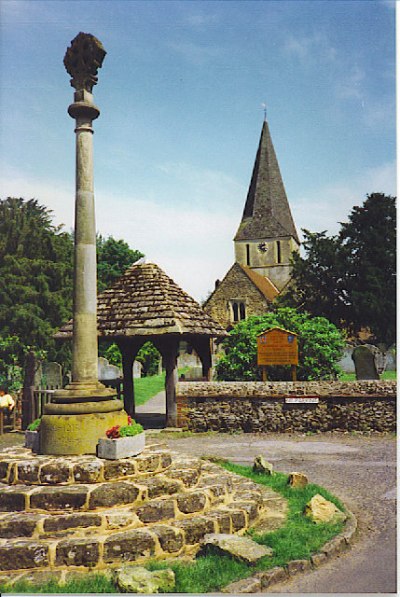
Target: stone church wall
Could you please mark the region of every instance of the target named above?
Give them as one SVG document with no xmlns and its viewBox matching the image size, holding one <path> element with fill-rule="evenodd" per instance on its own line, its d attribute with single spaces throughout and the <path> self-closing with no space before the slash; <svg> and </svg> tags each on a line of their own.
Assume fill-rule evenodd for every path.
<svg viewBox="0 0 400 597">
<path fill-rule="evenodd" d="M 246 306 L 246 318 L 251 315 L 262 315 L 269 309 L 269 302 L 256 289 L 244 272 L 238 267 L 232 269 L 228 276 L 223 280 L 215 291 L 213 295 L 204 306 L 204 310 L 214 319 L 226 328 L 233 323 L 230 302 L 236 300 L 245 302 Z"/>
<path fill-rule="evenodd" d="M 323 382 L 246 382 L 178 383 L 177 391 L 178 425 L 193 431 L 248 432 L 288 432 L 357 431 L 366 432 L 370 431 L 389 432 L 396 432 L 396 381 L 387 381 Z M 287 399 L 311 397 L 318 397 L 318 403 L 289 403 Z"/>
</svg>

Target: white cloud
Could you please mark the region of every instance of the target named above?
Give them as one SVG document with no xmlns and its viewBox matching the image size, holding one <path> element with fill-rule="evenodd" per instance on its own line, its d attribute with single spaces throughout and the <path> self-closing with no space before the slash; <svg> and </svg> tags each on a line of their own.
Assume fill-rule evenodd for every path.
<svg viewBox="0 0 400 597">
<path fill-rule="evenodd" d="M 296 58 L 302 63 L 315 62 L 331 62 L 335 61 L 337 55 L 337 51 L 330 43 L 327 36 L 326 36 L 321 33 L 316 33 L 309 36 L 295 36 L 291 35 L 286 38 L 283 48 L 287 54 Z"/>
<path fill-rule="evenodd" d="M 292 212 L 299 231 L 302 227 L 317 233 L 326 229 L 329 235 L 337 234 L 341 223 L 347 220 L 353 206 L 362 204 L 369 193 L 380 192 L 396 196 L 396 165 L 394 161 L 365 171 L 352 179 L 325 186 L 313 190 L 312 194 L 307 196 L 291 197 Z"/>
<path fill-rule="evenodd" d="M 216 59 L 221 53 L 221 49 L 215 46 L 202 45 L 189 41 L 180 41 L 168 44 L 170 48 L 182 56 L 188 61 L 197 66 L 203 65 Z"/>
</svg>

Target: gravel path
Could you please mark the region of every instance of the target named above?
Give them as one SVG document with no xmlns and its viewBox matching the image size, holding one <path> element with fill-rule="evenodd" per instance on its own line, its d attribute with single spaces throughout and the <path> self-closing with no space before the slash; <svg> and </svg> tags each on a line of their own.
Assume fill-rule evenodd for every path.
<svg viewBox="0 0 400 597">
<path fill-rule="evenodd" d="M 270 593 L 396 593 L 396 439 L 386 434 L 369 437 L 346 434 L 324 434 L 308 437 L 297 435 L 268 434 L 200 435 L 187 438 L 166 440 L 170 448 L 194 456 L 211 455 L 224 457 L 241 464 L 251 464 L 256 455 L 262 454 L 274 465 L 275 469 L 283 472 L 300 471 L 306 473 L 311 481 L 323 486 L 342 499 L 358 519 L 359 530 L 352 548 L 315 571 L 298 575 L 292 580 L 272 587 Z"/>
<path fill-rule="evenodd" d="M 307 437 L 299 435 L 265 434 L 216 434 L 211 435 L 199 434 L 180 439 L 166 439 L 167 433 L 153 437 L 166 442 L 172 450 L 194 456 L 220 456 L 241 464 L 251 464 L 256 455 L 262 454 L 274 465 L 275 469 L 283 472 L 300 471 L 306 473 L 311 481 L 323 486 L 342 499 L 358 518 L 359 530 L 352 548 L 315 571 L 298 575 L 289 581 L 272 587 L 270 593 L 320 594 L 339 593 L 380 593 L 387 594 L 396 592 L 396 439 L 386 434 L 369 437 L 346 434 L 324 434 Z M 10 434 L 0 435 L 0 446 L 22 445 L 23 440 L 22 434 Z"/>
</svg>

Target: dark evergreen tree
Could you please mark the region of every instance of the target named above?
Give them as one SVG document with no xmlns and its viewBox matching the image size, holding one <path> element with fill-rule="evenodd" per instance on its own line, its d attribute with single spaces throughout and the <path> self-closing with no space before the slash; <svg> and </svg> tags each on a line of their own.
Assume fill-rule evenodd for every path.
<svg viewBox="0 0 400 597">
<path fill-rule="evenodd" d="M 353 208 L 346 223 L 342 223 L 338 235 L 330 237 L 325 232 L 315 233 L 304 230 L 305 239 L 303 245 L 305 252 L 305 257 L 295 254 L 293 260 L 293 277 L 290 289 L 279 299 L 278 303 L 303 309 L 315 316 L 324 316 L 337 325 L 347 330 L 348 334 L 356 334 L 363 328 L 370 330 L 376 343 L 381 343 L 389 346 L 395 341 L 396 319 L 396 215 L 395 198 L 381 193 L 370 194 L 362 206 Z"/>
</svg>

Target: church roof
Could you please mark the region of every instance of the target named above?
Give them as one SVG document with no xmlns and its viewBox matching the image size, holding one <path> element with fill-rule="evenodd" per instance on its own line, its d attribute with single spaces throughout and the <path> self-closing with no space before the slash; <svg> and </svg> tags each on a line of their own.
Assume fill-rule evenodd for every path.
<svg viewBox="0 0 400 597">
<path fill-rule="evenodd" d="M 235 262 L 229 270 L 223 279 L 207 299 L 204 304 L 204 307 L 212 302 L 214 295 L 223 288 L 227 281 L 229 281 L 239 272 L 244 273 L 250 281 L 268 302 L 272 302 L 280 292 L 268 277 L 262 276 L 252 269 L 237 262 Z M 238 284 L 238 291 L 240 288 L 240 284 Z"/>
<path fill-rule="evenodd" d="M 263 126 L 248 193 L 241 222 L 235 237 L 234 241 L 253 240 L 290 236 L 294 237 L 296 241 L 300 243 L 289 205 L 267 122 L 265 121 Z"/>
<path fill-rule="evenodd" d="M 248 277 L 251 281 L 257 288 L 268 300 L 272 302 L 276 297 L 280 293 L 278 289 L 269 278 L 261 275 L 255 271 L 248 267 L 240 264 L 238 264 Z"/>
<path fill-rule="evenodd" d="M 226 331 L 204 311 L 198 303 L 183 290 L 155 264 L 149 263 L 133 264 L 115 283 L 111 288 L 106 290 L 98 296 L 97 307 L 97 319 L 99 336 L 106 337 L 117 337 L 150 336 L 164 334 L 187 335 L 205 335 L 211 337 L 221 337 L 226 335 Z M 55 334 L 55 338 L 66 338 L 72 336 L 72 319 Z"/>
</svg>

